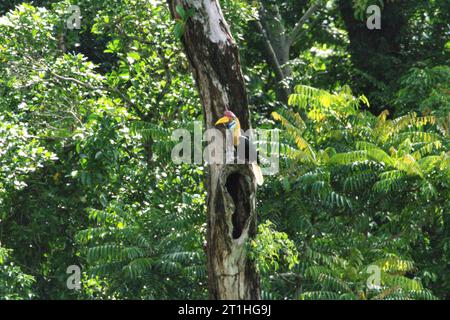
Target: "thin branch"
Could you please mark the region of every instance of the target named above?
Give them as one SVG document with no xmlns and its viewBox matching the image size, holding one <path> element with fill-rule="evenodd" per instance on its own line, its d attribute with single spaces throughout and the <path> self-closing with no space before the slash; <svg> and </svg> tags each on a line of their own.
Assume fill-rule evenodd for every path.
<svg viewBox="0 0 450 320">
<path fill-rule="evenodd" d="M 264 44 L 268 53 L 269 57 L 273 64 L 275 73 L 279 83 L 285 79 L 285 76 L 283 72 L 276 54 L 271 43 L 266 31 L 259 20 L 256 20 L 256 25 L 264 40 Z M 289 94 L 285 87 L 281 84 L 282 89 L 286 96 L 289 96 Z"/>
<path fill-rule="evenodd" d="M 48 72 L 56 78 L 60 80 L 71 82 L 72 82 L 88 89 L 93 90 L 100 89 L 93 86 L 88 83 L 83 82 L 77 79 L 70 77 L 60 76 L 62 75 L 57 74 L 50 70 L 47 70 Z"/>
<path fill-rule="evenodd" d="M 294 41 L 294 42 L 291 43 L 291 46 L 297 43 L 297 41 L 303 37 L 305 33 L 307 33 L 308 30 L 306 29 L 302 29 L 299 33 Z M 318 22 L 317 18 L 316 20 L 315 20 L 310 23 L 310 26 L 311 28 L 316 26 Z"/>
<path fill-rule="evenodd" d="M 322 1 L 318 1 L 311 6 L 295 25 L 288 38 L 289 45 L 293 45 L 298 40 L 298 36 L 305 22 L 321 7 L 322 3 Z"/>
<path fill-rule="evenodd" d="M 266 48 L 268 55 L 274 66 L 275 72 L 279 81 L 284 80 L 285 76 L 279 60 L 275 50 L 273 47 L 270 37 L 268 33 L 270 31 L 265 20 L 261 18 L 266 11 L 267 11 L 262 2 L 263 1 L 259 1 L 260 10 L 259 12 L 259 16 L 255 17 L 257 29 L 262 36 L 264 40 L 264 44 Z M 278 10 L 278 8 L 276 5 L 277 18 L 281 22 L 281 17 Z"/>
<path fill-rule="evenodd" d="M 144 113 L 139 109 L 137 105 L 132 102 L 128 97 L 117 88 L 115 87 L 104 86 L 96 87 L 93 86 L 88 83 L 83 82 L 77 79 L 70 77 L 60 76 L 62 75 L 57 74 L 50 70 L 46 70 L 57 79 L 64 81 L 72 82 L 88 89 L 93 90 L 101 90 L 112 91 L 120 95 L 125 102 L 136 112 L 141 119 L 144 119 L 145 117 Z"/>
<path fill-rule="evenodd" d="M 113 88 L 108 86 L 107 88 L 103 88 L 108 91 L 108 89 L 109 89 L 120 95 L 125 102 L 126 103 L 134 110 L 141 119 L 143 119 L 145 118 L 145 114 L 141 111 L 137 105 L 130 100 L 128 96 L 127 96 L 118 89 L 119 88 L 113 87 Z"/>
<path fill-rule="evenodd" d="M 166 82 L 164 88 L 163 87 L 156 99 L 156 105 L 158 105 L 164 98 L 166 94 L 170 91 L 170 87 L 172 83 L 171 71 L 169 66 L 169 62 L 166 57 L 165 54 L 161 48 L 157 48 L 157 53 L 161 60 L 164 67 L 165 73 Z"/>
</svg>

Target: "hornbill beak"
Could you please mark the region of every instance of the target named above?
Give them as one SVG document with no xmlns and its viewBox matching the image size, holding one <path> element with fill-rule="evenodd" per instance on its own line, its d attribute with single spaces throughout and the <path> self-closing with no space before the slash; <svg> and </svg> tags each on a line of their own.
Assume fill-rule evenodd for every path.
<svg viewBox="0 0 450 320">
<path fill-rule="evenodd" d="M 216 126 L 220 124 L 225 124 L 231 121 L 233 119 L 229 118 L 231 117 L 225 116 L 221 118 L 215 123 Z"/>
</svg>

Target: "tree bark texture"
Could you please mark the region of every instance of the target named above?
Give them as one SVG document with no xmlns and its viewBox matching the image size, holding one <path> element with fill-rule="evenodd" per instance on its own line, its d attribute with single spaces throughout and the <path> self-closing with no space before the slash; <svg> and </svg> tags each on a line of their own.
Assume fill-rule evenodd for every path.
<svg viewBox="0 0 450 320">
<path fill-rule="evenodd" d="M 207 239 L 207 258 L 209 295 L 211 299 L 260 299 L 259 277 L 254 264 L 248 257 L 247 243 L 256 235 L 256 184 L 250 166 L 243 164 L 210 164 L 208 168 L 207 183 L 207 218 L 208 222 Z M 212 128 L 227 108 L 236 114 L 244 131 L 250 128 L 249 114 L 246 89 L 241 69 L 238 48 L 230 32 L 217 0 L 168 0 L 172 16 L 178 17 L 176 7 L 181 6 L 187 11 L 193 8 L 193 13 L 186 21 L 182 41 L 196 81 L 201 100 L 206 128 Z"/>
</svg>

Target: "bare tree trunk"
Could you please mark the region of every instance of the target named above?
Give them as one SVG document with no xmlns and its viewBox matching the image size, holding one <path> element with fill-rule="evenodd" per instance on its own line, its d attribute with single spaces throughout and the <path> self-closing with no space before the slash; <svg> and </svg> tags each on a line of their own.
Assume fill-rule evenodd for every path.
<svg viewBox="0 0 450 320">
<path fill-rule="evenodd" d="M 295 25 L 290 32 L 287 32 L 287 28 L 281 15 L 277 4 L 269 1 L 265 1 L 259 0 L 259 21 L 256 21 L 256 26 L 264 41 L 265 53 L 268 65 L 274 70 L 278 86 L 276 89 L 277 99 L 287 104 L 289 96 L 292 90 L 290 79 L 292 75 L 292 69 L 289 64 L 291 47 L 297 42 L 302 30 L 303 26 L 317 10 L 321 7 L 323 0 L 314 1 Z"/>
<path fill-rule="evenodd" d="M 291 90 L 288 79 L 292 74 L 292 70 L 288 63 L 289 61 L 290 45 L 288 36 L 282 19 L 277 4 L 273 4 L 265 6 L 260 1 L 260 7 L 259 14 L 260 20 L 256 21 L 256 25 L 264 40 L 264 44 L 266 59 L 268 64 L 275 72 L 277 84 L 276 92 L 277 100 L 287 104 Z"/>
<path fill-rule="evenodd" d="M 260 299 L 259 277 L 253 263 L 248 257 L 246 243 L 256 235 L 256 184 L 249 165 L 231 165 L 213 164 L 208 166 L 207 189 L 208 193 L 207 206 L 208 232 L 207 237 L 208 279 L 210 299 Z M 172 15 L 177 17 L 176 6 L 182 6 L 186 11 L 192 8 L 194 13 L 186 22 L 184 34 L 182 40 L 196 80 L 202 104 L 206 128 L 212 128 L 216 120 L 222 116 L 225 110 L 229 109 L 237 115 L 244 131 L 250 127 L 247 95 L 241 69 L 238 48 L 232 37 L 217 0 L 168 0 Z"/>
</svg>

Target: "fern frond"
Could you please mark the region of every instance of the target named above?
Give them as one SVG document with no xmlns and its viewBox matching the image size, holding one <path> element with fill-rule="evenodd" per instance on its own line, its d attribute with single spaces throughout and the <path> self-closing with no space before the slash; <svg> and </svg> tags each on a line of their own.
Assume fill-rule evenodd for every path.
<svg viewBox="0 0 450 320">
<path fill-rule="evenodd" d="M 326 91 L 304 85 L 297 85 L 294 89 L 294 93 L 290 95 L 289 99 L 288 104 L 292 106 L 297 106 L 301 109 L 306 109 L 309 103 L 316 105 L 320 103 L 324 103 L 329 106 L 328 104 L 328 100 L 331 100 L 331 95 Z"/>
<path fill-rule="evenodd" d="M 389 170 L 391 171 L 387 171 L 380 174 L 380 180 L 376 182 L 373 186 L 373 190 L 377 192 L 385 193 L 398 189 L 400 184 L 404 179 L 406 175 L 407 174 L 399 170 Z"/>
<path fill-rule="evenodd" d="M 374 264 L 379 266 L 383 272 L 394 273 L 404 273 L 415 270 L 414 262 L 409 260 L 401 259 L 399 257 L 395 256 L 388 256 L 388 257 L 381 259 L 378 260 L 373 263 Z"/>
<path fill-rule="evenodd" d="M 386 273 L 382 273 L 382 283 L 390 287 L 398 287 L 406 291 L 419 291 L 424 289 L 419 281 L 402 276 L 388 274 Z"/>
<path fill-rule="evenodd" d="M 398 144 L 408 139 L 412 142 L 420 142 L 429 143 L 433 142 L 440 141 L 441 137 L 437 134 L 432 132 L 416 131 L 406 131 L 408 132 L 403 132 L 399 133 L 393 137 L 392 142 L 392 143 L 397 144 Z"/>
<path fill-rule="evenodd" d="M 181 252 L 175 252 L 163 255 L 162 254 L 162 259 L 166 259 L 172 261 L 180 263 L 191 263 L 203 261 L 202 260 L 203 257 L 200 251 L 183 251 Z"/>
<path fill-rule="evenodd" d="M 388 126 L 385 129 L 388 137 L 391 137 L 399 133 L 403 130 L 407 129 L 411 131 L 412 128 L 422 129 L 425 125 L 430 124 L 435 124 L 436 120 L 435 117 L 431 116 L 418 117 L 416 113 L 413 112 L 397 118 L 392 120 L 388 122 Z"/>
<path fill-rule="evenodd" d="M 442 142 L 440 141 L 432 141 L 434 142 L 427 143 L 424 145 L 419 149 L 413 153 L 412 154 L 413 157 L 417 160 L 418 160 L 429 154 L 433 153 L 433 151 L 436 151 L 440 150 L 443 146 Z"/>
<path fill-rule="evenodd" d="M 325 290 L 342 292 L 343 293 L 351 293 L 352 291 L 350 287 L 343 281 L 337 278 L 327 274 L 321 274 L 318 276 L 318 280 L 322 286 Z"/>
<path fill-rule="evenodd" d="M 412 155 L 408 154 L 407 154 L 402 157 L 396 162 L 396 166 L 398 169 L 403 171 L 410 175 L 416 175 L 421 177 L 425 176 L 424 175 L 421 168 L 419 164 Z"/>
<path fill-rule="evenodd" d="M 150 139 L 155 140 L 163 140 L 167 141 L 170 140 L 171 132 L 168 128 L 163 127 L 150 122 L 140 121 L 134 121 L 131 125 L 131 133 L 135 135 L 139 135 L 143 137 L 144 142 L 148 142 Z"/>
<path fill-rule="evenodd" d="M 444 158 L 443 155 L 439 155 L 441 156 L 429 156 L 422 158 L 417 161 L 417 163 L 422 171 L 426 173 L 430 172 L 434 169 L 439 168 L 442 163 Z"/>
<path fill-rule="evenodd" d="M 299 299 L 302 300 L 341 300 L 341 296 L 337 293 L 329 291 L 310 291 L 304 293 L 300 295 Z"/>
<path fill-rule="evenodd" d="M 432 294 L 429 290 L 425 289 L 423 290 L 412 291 L 408 293 L 411 298 L 415 300 L 440 300 L 436 296 Z"/>
<path fill-rule="evenodd" d="M 94 277 L 104 277 L 104 276 L 116 274 L 121 272 L 123 267 L 123 263 L 121 262 L 114 261 L 112 262 L 107 262 L 101 263 L 97 265 L 90 266 L 88 270 L 88 274 Z"/>
<path fill-rule="evenodd" d="M 142 257 L 143 258 L 138 258 L 134 259 L 129 263 L 127 265 L 123 266 L 122 270 L 125 274 L 127 276 L 132 279 L 137 279 L 137 278 L 142 276 L 151 270 L 152 266 L 156 263 L 155 262 L 152 258 Z"/>
<path fill-rule="evenodd" d="M 303 151 L 296 148 L 294 148 L 287 144 L 281 143 L 280 144 L 280 154 L 288 159 L 295 160 L 302 163 L 311 163 L 311 159 L 310 155 Z"/>
<path fill-rule="evenodd" d="M 330 163 L 338 165 L 348 165 L 353 164 L 357 162 L 363 162 L 369 160 L 368 157 L 367 152 L 364 150 L 356 150 L 358 151 L 353 151 L 345 153 L 339 153 L 330 158 Z"/>
<path fill-rule="evenodd" d="M 89 213 L 89 219 L 95 221 L 100 224 L 112 223 L 115 224 L 122 222 L 123 224 L 124 220 L 118 215 L 119 210 L 103 210 L 91 209 Z"/>
<path fill-rule="evenodd" d="M 106 227 L 93 227 L 95 228 L 91 228 L 83 230 L 77 233 L 75 238 L 77 242 L 84 245 L 95 239 L 101 239 L 105 238 L 106 235 L 110 235 L 112 233 L 111 232 L 110 228 Z"/>
<path fill-rule="evenodd" d="M 103 261 L 121 261 L 129 259 L 135 259 L 144 256 L 145 254 L 144 250 L 140 248 L 136 247 L 124 247 L 119 245 L 111 244 L 106 244 L 88 248 L 87 253 L 87 258 L 88 262 Z"/>
<path fill-rule="evenodd" d="M 202 277 L 206 276 L 206 269 L 204 264 L 199 265 L 188 266 L 184 268 L 183 267 L 182 273 L 188 276 Z"/>
<path fill-rule="evenodd" d="M 297 147 L 297 148 L 306 153 L 312 162 L 316 162 L 316 153 L 308 142 L 302 137 L 303 130 L 300 126 L 300 128 L 292 124 L 289 120 L 279 113 L 273 111 L 272 116 L 275 120 L 280 121 L 283 126 L 286 130 L 286 134 L 288 139 L 294 143 Z M 296 115 L 292 115 L 298 123 L 301 119 L 300 116 Z"/>
<path fill-rule="evenodd" d="M 376 177 L 376 174 L 372 171 L 374 170 L 367 169 L 366 170 L 355 172 L 348 176 L 344 181 L 344 190 L 349 191 L 355 191 L 359 190 L 365 185 L 372 182 L 371 181 Z"/>
</svg>

